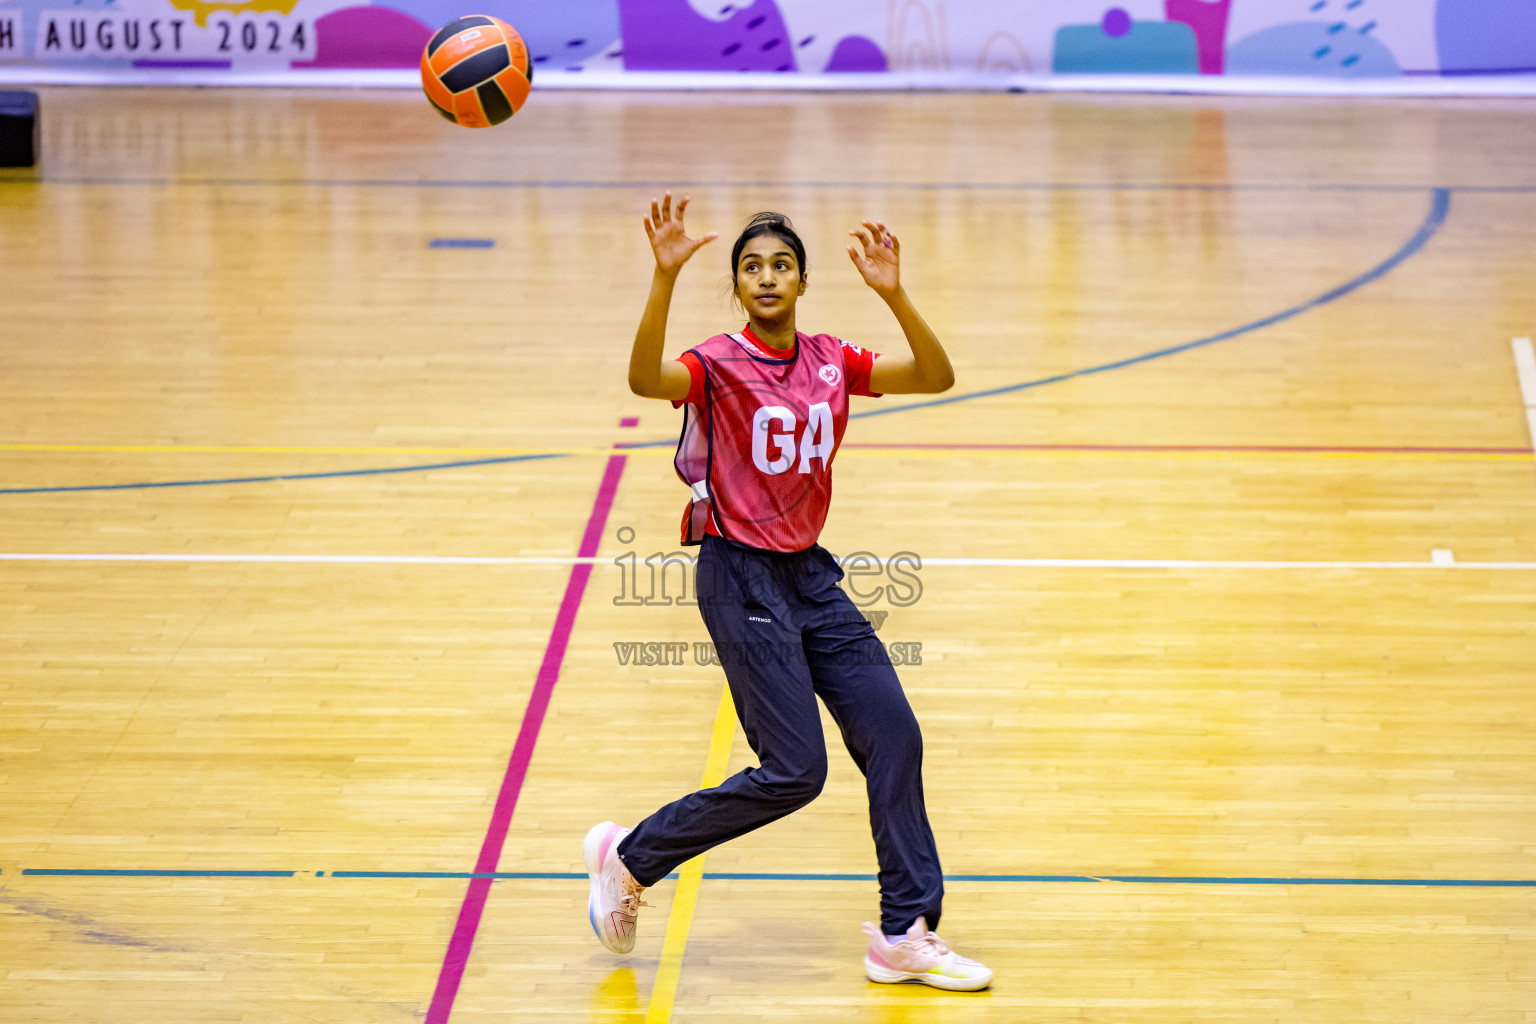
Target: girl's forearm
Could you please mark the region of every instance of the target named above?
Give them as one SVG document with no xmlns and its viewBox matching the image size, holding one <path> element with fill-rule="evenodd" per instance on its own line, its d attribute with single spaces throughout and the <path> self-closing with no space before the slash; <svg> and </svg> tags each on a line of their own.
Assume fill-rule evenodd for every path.
<svg viewBox="0 0 1536 1024">
<path fill-rule="evenodd" d="M 939 392 L 946 390 L 954 384 L 954 373 L 947 354 L 936 336 L 911 301 L 904 289 L 898 288 L 894 294 L 885 298 L 905 336 L 913 355 L 913 371 L 926 391 Z"/>
<path fill-rule="evenodd" d="M 658 390 L 661 384 L 662 362 L 669 308 L 676 280 L 676 272 L 669 273 L 658 267 L 655 272 L 647 302 L 636 335 L 632 351 L 628 376 L 629 385 L 632 392 L 642 397 L 663 397 Z"/>
</svg>

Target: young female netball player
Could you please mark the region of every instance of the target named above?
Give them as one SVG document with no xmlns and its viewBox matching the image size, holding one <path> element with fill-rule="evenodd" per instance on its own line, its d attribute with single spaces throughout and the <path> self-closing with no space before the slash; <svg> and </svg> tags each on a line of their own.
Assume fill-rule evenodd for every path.
<svg viewBox="0 0 1536 1024">
<path fill-rule="evenodd" d="M 734 291 L 749 320 L 739 333 L 713 336 L 674 361 L 662 358 L 667 317 L 677 275 L 692 255 L 717 235 L 689 238 L 682 223 L 687 197 L 673 210 L 670 192 L 644 222 L 656 260 L 650 295 L 634 342 L 628 380 L 634 393 L 684 406 L 686 418 L 674 465 L 693 493 L 682 523 L 684 544 L 701 544 L 697 565 L 699 607 L 724 668 L 738 718 L 761 765 L 667 805 L 630 830 L 605 821 L 587 833 L 583 851 L 591 880 L 589 919 L 603 945 L 620 954 L 632 950 L 641 893 L 688 859 L 801 808 L 820 793 L 828 766 L 816 697 L 825 703 L 866 780 L 881 892 L 881 926 L 864 925 L 872 939 L 863 965 L 874 982 L 920 981 L 944 989 L 976 990 L 990 984 L 991 970 L 954 952 L 931 930 L 940 919 L 943 888 L 939 859 L 923 801 L 920 730 L 889 660 L 869 624 L 837 584 L 844 574 L 833 557 L 816 543 L 829 507 L 832 462 L 846 425 L 849 395 L 941 392 L 954 383 L 947 355 L 900 285 L 898 239 L 881 223 L 865 221 L 847 251 L 865 282 L 889 305 L 909 344 L 910 355 L 878 356 L 834 337 L 796 332 L 796 303 L 808 285 L 805 246 L 785 217 L 767 212 L 751 219 L 730 255 Z"/>
</svg>

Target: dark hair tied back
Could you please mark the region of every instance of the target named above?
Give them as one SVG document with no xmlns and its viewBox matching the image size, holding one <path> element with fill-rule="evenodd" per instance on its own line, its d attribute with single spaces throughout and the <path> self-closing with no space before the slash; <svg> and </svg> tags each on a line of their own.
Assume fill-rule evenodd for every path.
<svg viewBox="0 0 1536 1024">
<path fill-rule="evenodd" d="M 754 238 L 771 235 L 782 239 L 789 247 L 795 256 L 802 279 L 807 271 L 805 246 L 787 216 L 776 212 L 760 212 L 751 217 L 734 245 L 731 260 L 731 277 L 735 281 L 741 255 L 747 242 Z"/>
</svg>

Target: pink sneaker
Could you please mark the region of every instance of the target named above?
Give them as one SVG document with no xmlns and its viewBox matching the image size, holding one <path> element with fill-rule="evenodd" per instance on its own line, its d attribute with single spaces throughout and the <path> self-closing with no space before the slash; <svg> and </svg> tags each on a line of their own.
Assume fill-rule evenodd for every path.
<svg viewBox="0 0 1536 1024">
<path fill-rule="evenodd" d="M 589 830 L 584 840 L 584 859 L 590 877 L 589 920 L 599 939 L 605 947 L 616 953 L 628 953 L 634 948 L 638 907 L 647 905 L 639 898 L 644 889 L 631 875 L 616 852 L 617 845 L 631 830 L 605 821 Z"/>
<path fill-rule="evenodd" d="M 984 989 L 991 983 L 992 971 L 978 962 L 959 956 L 934 932 L 928 930 L 925 920 L 920 917 L 910 928 L 904 939 L 893 945 L 874 924 L 866 922 L 863 930 L 872 937 L 864 963 L 866 973 L 870 980 L 881 983 L 894 983 L 913 981 L 948 990 L 969 991 Z"/>
</svg>

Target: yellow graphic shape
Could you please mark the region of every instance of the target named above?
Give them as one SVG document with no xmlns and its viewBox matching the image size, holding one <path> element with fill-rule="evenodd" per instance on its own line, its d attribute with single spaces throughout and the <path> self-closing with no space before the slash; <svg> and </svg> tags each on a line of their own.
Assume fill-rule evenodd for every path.
<svg viewBox="0 0 1536 1024">
<path fill-rule="evenodd" d="M 168 0 L 173 8 L 193 13 L 195 24 L 201 28 L 206 28 L 208 19 L 212 13 L 221 12 L 237 15 L 244 13 L 260 14 L 265 13 L 276 13 L 290 16 L 299 0 L 211 0 Z"/>
</svg>

